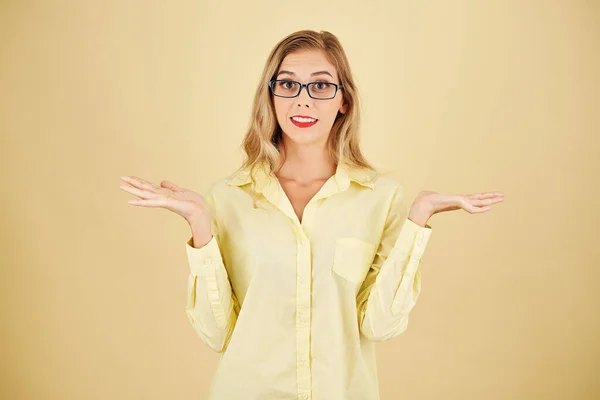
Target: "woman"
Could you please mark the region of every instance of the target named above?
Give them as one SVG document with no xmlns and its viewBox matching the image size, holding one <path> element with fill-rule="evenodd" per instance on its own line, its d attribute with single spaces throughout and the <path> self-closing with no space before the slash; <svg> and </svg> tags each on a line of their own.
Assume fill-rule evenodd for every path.
<svg viewBox="0 0 600 400">
<path fill-rule="evenodd" d="M 164 180 L 159 186 L 135 177 L 123 177 L 122 189 L 140 198 L 128 203 L 140 206 L 166 208 L 186 218 L 193 233 L 186 246 L 190 270 L 186 312 L 195 331 L 209 347 L 222 354 L 210 391 L 209 399 L 269 400 L 274 399 L 371 400 L 379 399 L 374 343 L 397 337 L 407 329 L 408 319 L 421 290 L 419 264 L 431 233 L 427 220 L 437 212 L 462 209 L 470 213 L 482 213 L 504 198 L 502 194 L 444 195 L 429 191 L 421 192 L 408 208 L 401 184 L 379 174 L 363 157 L 358 142 L 359 110 L 357 91 L 345 53 L 336 37 L 330 33 L 304 30 L 289 35 L 276 45 L 268 58 L 254 100 L 252 120 L 242 145 L 248 158 L 237 172 L 212 184 L 205 197 Z"/>
</svg>

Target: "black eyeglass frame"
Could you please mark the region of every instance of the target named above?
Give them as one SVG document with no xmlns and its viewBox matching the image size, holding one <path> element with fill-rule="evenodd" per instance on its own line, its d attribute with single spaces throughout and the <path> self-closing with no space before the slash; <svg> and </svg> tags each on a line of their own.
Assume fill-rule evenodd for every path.
<svg viewBox="0 0 600 400">
<path fill-rule="evenodd" d="M 338 90 L 343 89 L 343 84 L 336 84 L 331 82 L 319 81 L 310 82 L 306 83 L 302 83 L 297 81 L 287 79 L 283 79 L 279 80 L 277 79 L 273 79 L 269 81 L 268 85 L 270 89 L 272 94 L 278 97 L 285 98 L 294 98 L 299 96 L 302 90 L 302 88 L 306 87 L 306 91 L 309 96 L 310 97 L 317 100 L 329 100 L 335 98 L 337 94 Z M 335 86 L 335 91 L 332 97 L 324 98 L 313 97 L 310 92 L 308 86 L 317 83 L 324 83 Z M 299 89 L 296 95 L 292 96 L 283 96 L 275 94 L 274 84 L 278 82 L 291 82 L 295 83 L 299 85 Z"/>
</svg>

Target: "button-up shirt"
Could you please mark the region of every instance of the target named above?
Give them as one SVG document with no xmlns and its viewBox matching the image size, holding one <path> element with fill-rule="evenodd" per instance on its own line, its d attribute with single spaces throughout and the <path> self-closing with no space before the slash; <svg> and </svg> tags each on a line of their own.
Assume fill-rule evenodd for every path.
<svg viewBox="0 0 600 400">
<path fill-rule="evenodd" d="M 421 226 L 408 219 L 408 208 L 402 185 L 393 179 L 369 170 L 340 166 L 307 204 L 300 222 L 278 179 L 263 166 L 253 176 L 245 168 L 212 183 L 204 196 L 211 212 L 213 238 L 201 248 L 193 248 L 193 237 L 186 242 L 186 250 L 190 270 L 185 311 L 195 331 L 206 344 L 221 355 L 209 392 L 209 400 L 216 400 L 378 400 L 379 396 L 374 343 L 394 338 L 406 330 L 411 312 L 421 291 L 420 261 L 431 233 L 430 225 Z"/>
</svg>

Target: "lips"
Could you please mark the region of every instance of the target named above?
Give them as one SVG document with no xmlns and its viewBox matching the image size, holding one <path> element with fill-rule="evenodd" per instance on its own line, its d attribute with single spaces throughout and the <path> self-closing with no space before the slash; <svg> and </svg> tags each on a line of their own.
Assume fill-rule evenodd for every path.
<svg viewBox="0 0 600 400">
<path fill-rule="evenodd" d="M 296 126 L 300 127 L 301 128 L 306 128 L 310 127 L 314 125 L 318 122 L 318 119 L 314 119 L 314 121 L 308 122 L 302 122 L 294 120 L 293 117 L 292 118 L 290 118 L 291 122 Z M 308 118 L 313 119 L 313 118 L 308 116 L 304 116 L 296 115 L 294 117 L 303 118 Z"/>
</svg>

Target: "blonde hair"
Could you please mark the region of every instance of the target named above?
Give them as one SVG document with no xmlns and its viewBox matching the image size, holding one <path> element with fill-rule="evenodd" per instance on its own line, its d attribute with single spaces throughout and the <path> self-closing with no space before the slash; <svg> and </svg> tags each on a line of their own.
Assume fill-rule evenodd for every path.
<svg viewBox="0 0 600 400">
<path fill-rule="evenodd" d="M 282 140 L 282 132 L 277 120 L 272 96 L 267 83 L 275 77 L 283 60 L 288 54 L 302 50 L 319 50 L 323 52 L 330 63 L 336 68 L 340 82 L 343 86 L 341 93 L 348 106 L 345 114 L 338 113 L 332 127 L 328 140 L 328 148 L 331 158 L 337 163 L 356 168 L 364 168 L 377 172 L 374 166 L 367 161 L 361 151 L 359 143 L 359 130 L 361 115 L 358 93 L 345 52 L 336 36 L 326 31 L 301 30 L 284 37 L 270 52 L 261 76 L 254 98 L 250 123 L 241 145 L 247 158 L 238 170 L 249 168 L 252 174 L 257 166 L 266 165 L 271 172 L 278 169 L 283 163 L 283 157 L 278 148 Z"/>
</svg>

